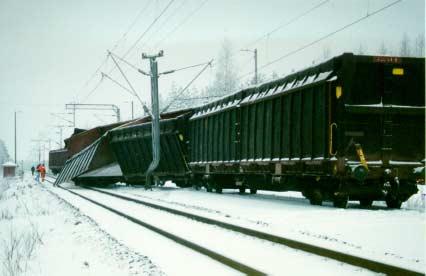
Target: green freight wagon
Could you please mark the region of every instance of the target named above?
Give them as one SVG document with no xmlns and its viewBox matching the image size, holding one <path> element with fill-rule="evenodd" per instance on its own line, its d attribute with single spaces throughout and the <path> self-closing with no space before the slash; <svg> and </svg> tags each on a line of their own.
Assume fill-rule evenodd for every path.
<svg viewBox="0 0 426 276">
<path fill-rule="evenodd" d="M 259 189 L 279 191 L 300 191 L 314 204 L 322 204 L 322 200 L 330 200 L 338 207 L 346 207 L 348 199 L 359 200 L 362 205 L 369 206 L 373 200 L 385 200 L 389 207 L 397 208 L 417 190 L 413 170 L 424 169 L 425 147 L 425 58 L 384 57 L 380 56 L 360 56 L 346 53 L 319 65 L 306 69 L 283 78 L 241 91 L 196 109 L 189 122 L 190 134 L 189 142 L 190 168 L 194 178 L 202 180 L 208 191 L 215 189 L 218 193 L 224 188 L 239 188 L 242 193 L 247 187 L 253 194 Z"/>
<path fill-rule="evenodd" d="M 187 126 L 188 119 L 191 114 L 191 110 L 185 110 L 174 113 L 166 114 L 162 115 L 160 126 L 160 162 L 153 174 L 156 183 L 163 183 L 167 180 L 173 180 L 177 185 L 182 187 L 190 185 L 191 178 L 189 168 L 187 164 L 187 147 L 188 133 Z M 146 178 L 145 174 L 152 160 L 151 122 L 144 123 L 116 129 L 109 132 L 109 143 L 123 174 L 124 181 L 131 184 L 137 184 L 141 185 L 145 184 Z"/>
</svg>

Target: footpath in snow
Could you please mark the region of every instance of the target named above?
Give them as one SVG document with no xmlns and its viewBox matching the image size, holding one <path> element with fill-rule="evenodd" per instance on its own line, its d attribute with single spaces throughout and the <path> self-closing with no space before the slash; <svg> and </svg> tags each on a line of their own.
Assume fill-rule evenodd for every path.
<svg viewBox="0 0 426 276">
<path fill-rule="evenodd" d="M 163 275 L 163 272 L 146 257 L 128 248 L 104 231 L 91 219 L 46 189 L 45 184 L 37 184 L 30 175 L 23 178 L 0 178 L 0 275 L 8 276 L 27 275 L 56 275 L 104 275 Z"/>
</svg>

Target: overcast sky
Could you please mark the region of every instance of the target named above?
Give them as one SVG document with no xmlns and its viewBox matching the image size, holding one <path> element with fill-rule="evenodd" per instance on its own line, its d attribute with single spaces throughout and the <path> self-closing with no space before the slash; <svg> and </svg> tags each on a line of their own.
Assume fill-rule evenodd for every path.
<svg viewBox="0 0 426 276">
<path fill-rule="evenodd" d="M 84 1 L 46 0 L 30 1 L 0 0 L 0 139 L 4 140 L 10 155 L 14 156 L 14 112 L 17 111 L 18 159 L 36 159 L 34 139 L 52 139 L 51 148 L 58 148 L 59 135 L 53 125 L 67 125 L 65 121 L 53 117 L 50 113 L 65 113 L 65 104 L 70 102 L 115 104 L 121 108 L 122 120 L 130 117 L 130 103 L 134 98 L 107 79 L 100 82 L 100 72 L 91 77 L 105 59 L 107 49 L 113 49 L 116 54 L 123 56 L 172 0 L 131 0 L 123 1 L 101 0 Z M 260 66 L 276 59 L 381 8 L 395 2 L 382 0 L 313 0 L 299 1 L 277 0 L 174 0 L 165 12 L 125 58 L 145 70 L 149 71 L 149 62 L 141 59 L 141 52 L 154 53 L 164 49 L 164 57 L 158 59 L 159 72 L 208 61 L 216 56 L 225 37 L 230 41 L 234 50 L 233 56 L 240 76 L 248 75 L 240 81 L 247 81 L 253 68 L 253 59 L 251 53 L 238 51 L 243 48 L 258 49 Z M 425 0 L 405 0 L 291 56 L 262 69 L 260 73 L 269 76 L 274 71 L 281 76 L 290 72 L 323 61 L 324 49 L 329 49 L 331 57 L 345 52 L 357 52 L 361 46 L 366 54 L 376 54 L 382 42 L 394 53 L 398 53 L 399 44 L 405 32 L 412 41 L 425 31 Z M 166 98 L 171 85 L 185 86 L 201 67 L 160 77 L 160 93 Z M 115 121 L 112 112 L 95 112 L 79 111 L 77 115 L 76 126 L 84 128 Z M 132 83 L 144 99 L 149 99 L 149 79 L 122 64 Z M 198 88 L 203 88 L 213 79 L 214 67 L 205 72 L 194 84 Z M 319 4 L 318 8 L 290 24 L 272 33 L 268 33 Z M 108 73 L 114 66 L 109 58 L 100 70 Z M 125 82 L 115 69 L 110 76 L 124 84 Z M 140 116 L 141 107 L 135 101 L 135 113 Z M 64 138 L 72 132 L 69 128 L 64 130 Z M 62 115 L 71 120 L 72 116 Z"/>
</svg>

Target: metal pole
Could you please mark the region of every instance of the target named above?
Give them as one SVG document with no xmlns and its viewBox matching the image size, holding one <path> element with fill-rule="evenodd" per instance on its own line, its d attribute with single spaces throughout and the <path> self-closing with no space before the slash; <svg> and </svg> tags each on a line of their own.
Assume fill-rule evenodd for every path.
<svg viewBox="0 0 426 276">
<path fill-rule="evenodd" d="M 117 107 L 115 107 L 116 111 L 117 122 L 120 122 L 120 109 Z"/>
<path fill-rule="evenodd" d="M 254 53 L 255 65 L 255 84 L 259 83 L 258 82 L 258 73 L 257 58 L 257 49 L 254 49 Z"/>
<path fill-rule="evenodd" d="M 131 117 L 133 121 L 134 117 L 134 103 L 132 100 L 131 103 L 132 117 Z"/>
<path fill-rule="evenodd" d="M 17 113 L 15 110 L 14 117 L 14 143 L 15 147 L 14 152 L 14 161 L 16 165 L 17 163 L 17 136 L 16 119 L 16 113 Z"/>
<path fill-rule="evenodd" d="M 73 106 L 73 128 L 75 128 L 76 124 L 75 125 L 76 117 L 76 113 L 75 115 L 76 111 L 76 107 L 74 103 Z"/>
<path fill-rule="evenodd" d="M 41 160 L 41 145 L 39 140 L 39 146 L 38 144 L 39 148 L 38 161 L 39 165 L 40 164 Z"/>
<path fill-rule="evenodd" d="M 61 149 L 62 148 L 62 144 L 63 130 L 61 126 L 60 128 L 60 139 L 59 143 L 60 147 L 58 148 Z"/>
<path fill-rule="evenodd" d="M 163 51 L 160 51 L 158 55 L 148 56 L 142 53 L 142 58 L 150 58 L 151 75 L 151 101 L 152 119 L 151 130 L 153 159 L 148 168 L 146 175 L 146 188 L 150 188 L 152 179 L 152 175 L 155 169 L 157 168 L 160 161 L 160 131 L 159 112 L 158 89 L 158 67 L 157 63 L 156 58 L 163 56 Z"/>
</svg>

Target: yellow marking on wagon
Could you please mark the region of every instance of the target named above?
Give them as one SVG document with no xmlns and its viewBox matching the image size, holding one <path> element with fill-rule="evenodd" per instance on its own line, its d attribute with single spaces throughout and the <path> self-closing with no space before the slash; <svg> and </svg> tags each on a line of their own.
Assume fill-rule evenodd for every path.
<svg viewBox="0 0 426 276">
<path fill-rule="evenodd" d="M 393 68 L 392 73 L 394 75 L 404 75 L 404 69 L 402 68 Z"/>
</svg>

